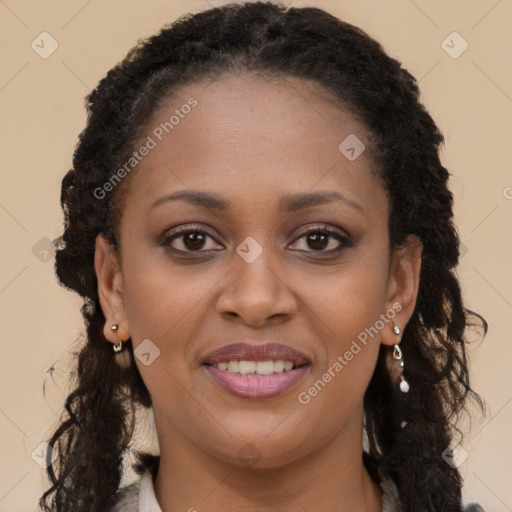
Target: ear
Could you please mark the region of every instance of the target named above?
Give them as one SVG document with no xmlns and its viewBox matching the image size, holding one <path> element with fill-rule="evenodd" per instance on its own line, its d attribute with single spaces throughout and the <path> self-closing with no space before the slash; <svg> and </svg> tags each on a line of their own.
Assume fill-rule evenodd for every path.
<svg viewBox="0 0 512 512">
<path fill-rule="evenodd" d="M 390 267 L 390 271 L 387 288 L 387 310 L 396 312 L 394 319 L 401 333 L 412 316 L 416 303 L 420 279 L 421 261 L 423 246 L 419 238 L 414 235 L 409 235 L 404 244 L 394 251 Z M 390 346 L 400 342 L 401 334 L 397 336 L 392 328 L 385 328 L 381 334 L 381 343 Z"/>
<path fill-rule="evenodd" d="M 98 285 L 98 293 L 101 307 L 105 317 L 104 334 L 105 338 L 113 343 L 120 341 L 127 341 L 130 337 L 130 333 L 128 323 L 126 318 L 123 287 L 123 279 L 118 254 L 112 246 L 101 233 L 96 237 L 94 262 Z M 118 324 L 118 330 L 114 332 L 111 328 L 113 324 Z"/>
</svg>

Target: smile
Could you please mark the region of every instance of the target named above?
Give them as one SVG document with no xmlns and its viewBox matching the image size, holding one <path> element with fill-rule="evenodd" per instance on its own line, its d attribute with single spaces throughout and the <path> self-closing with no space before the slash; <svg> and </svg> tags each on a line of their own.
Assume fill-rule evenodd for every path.
<svg viewBox="0 0 512 512">
<path fill-rule="evenodd" d="M 284 393 L 292 387 L 304 376 L 310 365 L 309 359 L 299 351 L 283 345 L 272 343 L 261 345 L 252 345 L 245 343 L 239 343 L 224 347 L 213 352 L 205 359 L 203 365 L 215 382 L 224 390 L 237 397 L 257 399 L 271 398 Z"/>
<path fill-rule="evenodd" d="M 228 362 L 220 362 L 215 366 L 220 370 L 226 371 L 233 373 L 250 377 L 265 375 L 270 375 L 274 373 L 281 373 L 284 371 L 289 371 L 293 369 L 294 363 L 290 361 L 279 360 L 257 361 L 240 360 L 242 361 L 233 360 Z"/>
</svg>

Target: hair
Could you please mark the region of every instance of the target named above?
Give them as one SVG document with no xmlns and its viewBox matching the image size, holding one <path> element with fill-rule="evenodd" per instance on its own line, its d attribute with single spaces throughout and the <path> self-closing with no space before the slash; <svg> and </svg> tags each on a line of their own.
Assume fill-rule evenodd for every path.
<svg viewBox="0 0 512 512">
<path fill-rule="evenodd" d="M 451 443 L 461 411 L 466 410 L 471 397 L 482 410 L 485 403 L 470 387 L 466 349 L 468 325 L 480 325 L 487 332 L 486 320 L 463 307 L 460 286 L 454 270 L 459 259 L 459 240 L 453 221 L 453 197 L 448 188 L 449 171 L 440 163 L 439 150 L 445 139 L 421 102 L 417 81 L 397 60 L 387 55 L 381 45 L 361 30 L 317 8 L 289 8 L 271 3 L 258 2 L 227 5 L 182 17 L 153 36 L 139 42 L 120 63 L 111 69 L 87 98 L 88 121 L 75 149 L 72 167 L 62 180 L 61 203 L 65 218 L 64 232 L 57 242 L 56 271 L 61 284 L 81 295 L 87 338 L 77 357 L 76 386 L 66 399 L 63 415 L 48 443 L 58 455 L 47 471 L 52 485 L 39 500 L 43 510 L 56 512 L 107 511 L 115 502 L 123 472 L 123 462 L 132 440 L 135 407 L 151 408 L 151 398 L 134 361 L 132 343 L 126 343 L 131 358 L 128 367 L 117 366 L 111 346 L 103 335 L 105 318 L 100 305 L 94 263 L 95 239 L 101 232 L 118 251 L 122 191 L 126 189 L 128 177 L 103 200 L 94 195 L 128 159 L 152 115 L 178 87 L 230 73 L 254 73 L 262 76 L 291 77 L 309 80 L 325 88 L 361 121 L 371 136 L 371 155 L 389 199 L 389 239 L 392 250 L 401 246 L 409 235 L 416 235 L 423 245 L 421 272 L 416 308 L 404 331 L 401 346 L 406 365 L 404 374 L 411 387 L 407 395 L 398 391 L 385 365 L 387 347 L 381 346 L 376 367 L 363 399 L 368 448 L 363 458 L 374 475 L 379 467 L 395 481 L 404 511 L 461 511 L 461 478 L 457 469 L 446 463 L 441 454 Z M 138 454 L 140 461 L 148 460 L 149 454 Z"/>
</svg>

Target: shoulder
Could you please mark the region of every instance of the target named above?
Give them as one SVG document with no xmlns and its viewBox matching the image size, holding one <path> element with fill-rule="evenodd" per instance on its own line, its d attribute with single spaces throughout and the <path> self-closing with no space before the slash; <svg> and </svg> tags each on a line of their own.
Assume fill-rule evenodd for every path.
<svg viewBox="0 0 512 512">
<path fill-rule="evenodd" d="M 471 504 L 467 504 L 464 509 L 464 512 L 485 512 L 485 511 L 482 506 L 477 503 L 469 503 Z"/>
<path fill-rule="evenodd" d="M 162 512 L 155 495 L 153 480 L 153 472 L 151 468 L 147 468 L 143 474 L 134 482 L 118 491 L 115 504 L 109 512 Z"/>
<path fill-rule="evenodd" d="M 118 491 L 117 496 L 116 502 L 110 512 L 139 512 L 139 500 L 141 477 L 138 480 L 128 486 L 123 488 Z"/>
<path fill-rule="evenodd" d="M 151 466 L 143 466 L 138 469 L 142 472 L 136 481 L 118 491 L 115 506 L 108 512 L 162 512 L 154 496 L 153 481 L 153 472 Z M 382 490 L 382 507 L 381 512 L 402 512 L 399 494 L 397 487 L 391 478 L 379 468 L 378 470 L 379 484 Z M 463 507 L 463 512 L 485 512 L 483 508 L 477 503 L 469 503 Z"/>
<path fill-rule="evenodd" d="M 160 460 L 159 456 L 141 452 L 135 452 L 136 463 L 132 466 L 138 478 L 130 484 L 118 490 L 116 494 L 115 503 L 109 512 L 162 512 L 155 497 L 153 485 L 153 476 L 158 469 Z"/>
</svg>

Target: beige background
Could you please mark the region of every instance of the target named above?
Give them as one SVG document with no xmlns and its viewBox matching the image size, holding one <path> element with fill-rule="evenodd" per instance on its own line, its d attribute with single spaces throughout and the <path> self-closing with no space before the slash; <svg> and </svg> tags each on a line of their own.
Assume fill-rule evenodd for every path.
<svg viewBox="0 0 512 512">
<path fill-rule="evenodd" d="M 43 471 L 30 454 L 47 437 L 60 409 L 67 374 L 66 361 L 82 329 L 79 298 L 56 285 L 52 260 L 46 261 L 45 243 L 61 234 L 62 220 L 59 203 L 60 181 L 71 163 L 72 151 L 85 120 L 83 98 L 112 65 L 122 58 L 138 37 L 152 33 L 184 12 L 201 10 L 223 1 L 171 1 L 69 0 L 65 2 L 0 0 L 1 34 L 0 106 L 1 118 L 0 149 L 3 186 L 0 193 L 0 214 L 3 264 L 0 279 L 0 295 L 2 339 L 0 413 L 1 450 L 0 487 L 0 512 L 34 511 L 43 483 Z M 512 511 L 512 371 L 511 315 L 512 311 L 511 264 L 512 259 L 511 224 L 512 202 L 511 148 L 512 144 L 511 0 L 488 1 L 404 0 L 389 1 L 321 0 L 306 2 L 295 0 L 293 6 L 317 5 L 360 27 L 383 43 L 390 54 L 400 60 L 420 81 L 425 103 L 447 138 L 442 160 L 454 176 L 451 185 L 456 197 L 456 218 L 465 250 L 459 270 L 468 307 L 482 313 L 491 324 L 487 339 L 472 346 L 473 385 L 487 401 L 490 414 L 483 420 L 475 419 L 462 444 L 469 456 L 460 468 L 466 480 L 465 500 L 477 500 L 490 512 Z M 444 51 L 440 43 L 455 30 L 470 44 L 467 50 L 455 60 Z M 45 60 L 30 45 L 45 30 L 58 42 L 58 49 Z M 454 50 L 460 49 L 461 41 L 454 40 Z"/>
</svg>

